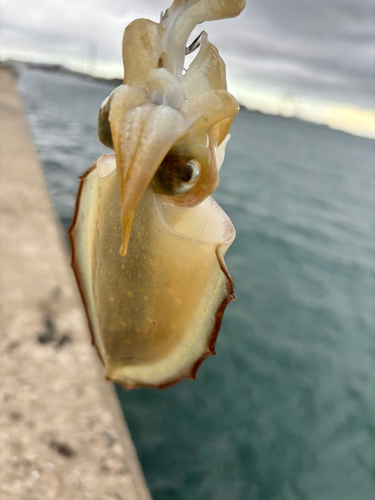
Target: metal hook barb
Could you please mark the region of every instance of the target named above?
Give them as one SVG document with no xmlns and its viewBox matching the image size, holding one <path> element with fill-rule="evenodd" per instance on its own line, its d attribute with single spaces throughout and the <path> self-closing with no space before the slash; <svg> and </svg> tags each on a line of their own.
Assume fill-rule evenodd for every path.
<svg viewBox="0 0 375 500">
<path fill-rule="evenodd" d="M 185 50 L 185 55 L 188 55 L 195 51 L 200 45 L 200 40 L 202 36 L 203 32 L 203 30 L 197 37 Z"/>
</svg>

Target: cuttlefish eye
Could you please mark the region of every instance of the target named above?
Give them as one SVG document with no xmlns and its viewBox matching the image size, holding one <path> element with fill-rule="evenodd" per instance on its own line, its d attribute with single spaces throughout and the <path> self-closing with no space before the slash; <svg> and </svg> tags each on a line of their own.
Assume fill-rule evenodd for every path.
<svg viewBox="0 0 375 500">
<path fill-rule="evenodd" d="M 100 142 L 110 149 L 114 149 L 112 135 L 108 118 L 110 106 L 110 96 L 104 100 L 101 106 L 99 111 L 98 122 L 98 135 Z"/>
<path fill-rule="evenodd" d="M 185 193 L 195 186 L 201 174 L 201 166 L 198 160 L 175 152 L 169 152 L 162 162 L 153 179 L 153 187 L 156 192 L 168 196 L 176 196 Z"/>
</svg>

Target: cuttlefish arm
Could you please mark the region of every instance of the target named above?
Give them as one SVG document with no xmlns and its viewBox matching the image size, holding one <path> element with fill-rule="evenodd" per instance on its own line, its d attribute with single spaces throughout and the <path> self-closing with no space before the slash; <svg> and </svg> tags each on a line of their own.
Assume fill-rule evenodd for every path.
<svg viewBox="0 0 375 500">
<path fill-rule="evenodd" d="M 126 28 L 123 41 L 124 85 L 113 94 L 107 115 L 118 166 L 118 178 L 122 209 L 122 242 L 120 251 L 122 256 L 126 254 L 135 208 L 166 155 L 178 140 L 190 135 L 191 150 L 194 146 L 198 132 L 206 142 L 206 148 L 201 147 L 198 153 L 203 162 L 201 180 L 197 182 L 196 192 L 200 189 L 202 193 L 199 198 L 190 196 L 190 201 L 184 200 L 185 206 L 198 203 L 214 191 L 218 183 L 217 169 L 212 152 L 224 139 L 234 118 L 238 112 L 238 104 L 226 90 L 225 66 L 216 49 L 208 42 L 206 33 L 202 36 L 200 53 L 182 78 L 187 39 L 194 28 L 200 22 L 237 16 L 245 6 L 244 0 L 190 0 L 186 1 L 175 1 L 162 18 L 159 24 L 143 19 L 136 20 Z M 183 150 L 188 144 L 185 139 Z"/>
<path fill-rule="evenodd" d="M 244 0 L 176 0 L 157 23 L 142 19 L 136 20 L 126 28 L 123 41 L 124 83 L 105 100 L 99 112 L 98 131 L 100 140 L 115 151 L 115 155 L 103 155 L 83 177 L 77 201 L 75 218 L 70 232 L 73 250 L 73 265 L 85 304 L 95 344 L 105 365 L 107 377 L 129 388 L 143 386 L 163 387 L 186 377 L 193 377 L 202 360 L 213 352 L 225 305 L 234 298 L 233 284 L 222 258 L 236 235 L 231 222 L 210 196 L 217 187 L 229 128 L 238 112 L 238 104 L 226 89 L 225 64 L 203 31 L 199 39 L 200 51 L 183 76 L 183 65 L 188 38 L 194 26 L 204 21 L 237 16 L 244 7 Z"/>
</svg>

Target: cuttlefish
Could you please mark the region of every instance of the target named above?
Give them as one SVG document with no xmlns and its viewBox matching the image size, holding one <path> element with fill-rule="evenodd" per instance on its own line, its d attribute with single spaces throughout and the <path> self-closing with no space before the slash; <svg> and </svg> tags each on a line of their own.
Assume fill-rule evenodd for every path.
<svg viewBox="0 0 375 500">
<path fill-rule="evenodd" d="M 210 195 L 217 188 L 230 126 L 239 111 L 238 103 L 227 90 L 225 64 L 204 31 L 187 47 L 188 38 L 198 23 L 237 16 L 245 6 L 245 0 L 175 0 L 157 23 L 144 19 L 136 19 L 125 30 L 123 41 L 124 82 L 101 105 L 98 121 L 98 136 L 104 145 L 114 150 L 114 154 L 101 156 L 80 179 L 75 214 L 70 232 L 74 269 L 86 310 L 94 343 L 104 364 L 106 377 L 128 388 L 150 386 L 163 388 L 185 378 L 194 378 L 199 365 L 208 356 L 214 354 L 214 347 L 225 307 L 234 297 L 233 284 L 224 261 L 224 255 L 234 239 L 235 231 L 231 221 Z M 184 69 L 185 56 L 200 48 L 188 69 Z"/>
</svg>

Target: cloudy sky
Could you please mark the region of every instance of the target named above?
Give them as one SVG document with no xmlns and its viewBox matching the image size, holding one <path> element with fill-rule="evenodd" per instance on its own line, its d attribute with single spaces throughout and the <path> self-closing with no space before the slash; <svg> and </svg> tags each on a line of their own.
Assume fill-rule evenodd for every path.
<svg viewBox="0 0 375 500">
<path fill-rule="evenodd" d="M 375 0 L 247 0 L 247 7 L 239 18 L 208 23 L 198 27 L 197 31 L 206 30 L 211 41 L 217 45 L 227 65 L 229 86 L 240 99 L 252 104 L 256 101 L 284 106 L 292 106 L 301 103 L 307 106 L 338 104 L 349 113 L 355 110 L 353 106 L 365 109 L 375 109 Z M 158 22 L 161 11 L 170 5 L 163 0 L 0 0 L 0 56 L 37 61 L 59 62 L 80 70 L 111 76 L 122 76 L 121 43 L 124 27 L 135 18 L 145 17 Z"/>
</svg>

